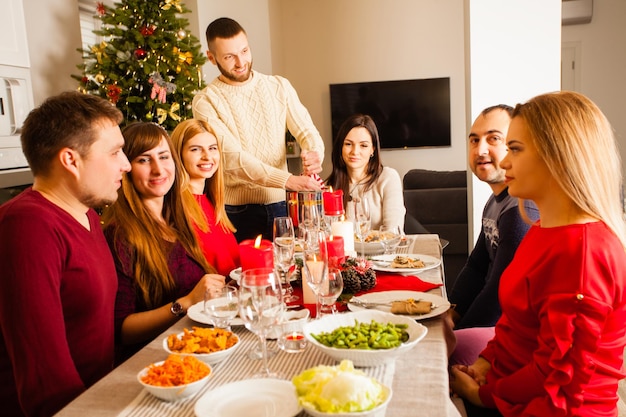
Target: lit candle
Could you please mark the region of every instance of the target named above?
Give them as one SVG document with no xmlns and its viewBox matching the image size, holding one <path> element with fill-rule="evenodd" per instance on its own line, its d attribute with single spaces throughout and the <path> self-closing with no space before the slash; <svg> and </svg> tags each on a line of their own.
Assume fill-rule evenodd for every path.
<svg viewBox="0 0 626 417">
<path fill-rule="evenodd" d="M 293 333 L 287 336 L 286 337 L 287 340 L 294 341 L 302 340 L 304 337 L 304 335 L 296 332 L 294 331 Z"/>
<path fill-rule="evenodd" d="M 333 191 L 332 187 L 329 187 L 329 191 L 323 192 L 323 200 L 324 214 L 327 216 L 338 216 L 344 214 L 343 201 L 343 190 Z"/>
<path fill-rule="evenodd" d="M 334 236 L 332 235 L 327 238 L 326 243 L 328 254 L 328 260 L 329 268 L 339 268 L 345 257 L 344 239 L 340 236 Z"/>
<path fill-rule="evenodd" d="M 277 341 L 278 346 L 285 351 L 289 353 L 299 353 L 305 350 L 307 343 L 303 333 L 294 331 L 291 333 L 287 333 L 280 336 Z"/>
<path fill-rule="evenodd" d="M 272 243 L 267 240 L 262 240 L 262 235 L 260 235 L 254 240 L 249 239 L 242 241 L 239 245 L 240 255 L 242 270 L 243 271 L 256 268 L 273 268 L 273 252 Z"/>
<path fill-rule="evenodd" d="M 354 226 L 353 222 L 342 219 L 341 221 L 336 221 L 331 224 L 331 232 L 333 236 L 339 237 L 343 237 L 344 249 L 344 253 L 349 254 L 354 253 L 355 249 L 354 242 Z"/>
</svg>

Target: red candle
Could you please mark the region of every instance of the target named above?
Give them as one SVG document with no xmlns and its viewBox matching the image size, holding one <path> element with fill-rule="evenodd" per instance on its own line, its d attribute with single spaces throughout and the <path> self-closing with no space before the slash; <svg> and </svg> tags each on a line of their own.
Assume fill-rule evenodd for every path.
<svg viewBox="0 0 626 417">
<path fill-rule="evenodd" d="M 341 190 L 333 191 L 331 186 L 328 191 L 323 192 L 323 198 L 324 214 L 327 216 L 338 216 L 344 213 L 343 202 L 343 191 Z"/>
<path fill-rule="evenodd" d="M 256 268 L 273 268 L 273 250 L 272 243 L 267 240 L 262 240 L 262 236 L 260 235 L 254 240 L 250 239 L 242 241 L 239 245 L 240 255 L 242 270 L 243 271 Z"/>
<path fill-rule="evenodd" d="M 339 268 L 345 257 L 344 243 L 344 239 L 339 236 L 334 236 L 332 235 L 327 238 L 326 243 L 328 258 L 329 269 L 334 268 Z"/>
</svg>

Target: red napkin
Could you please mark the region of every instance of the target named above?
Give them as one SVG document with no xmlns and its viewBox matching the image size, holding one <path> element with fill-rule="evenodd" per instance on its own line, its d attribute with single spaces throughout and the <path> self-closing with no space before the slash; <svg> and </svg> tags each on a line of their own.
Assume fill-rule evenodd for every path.
<svg viewBox="0 0 626 417">
<path fill-rule="evenodd" d="M 395 290 L 425 292 L 443 285 L 422 281 L 419 277 L 410 275 L 387 274 L 379 272 L 376 273 L 377 282 L 376 286 L 372 289 L 367 291 L 363 291 L 356 294 L 358 296 L 369 293 Z M 315 305 L 305 304 L 302 306 L 306 308 L 310 311 L 312 317 L 316 317 Z M 301 299 L 293 304 L 302 304 L 302 292 L 301 288 L 294 288 L 294 294 L 299 296 Z M 345 304 L 337 303 L 337 309 L 340 311 L 346 311 L 347 307 Z"/>
<path fill-rule="evenodd" d="M 442 286 L 442 284 L 438 284 L 422 281 L 419 277 L 410 275 L 386 274 L 377 271 L 376 278 L 376 286 L 371 290 L 360 292 L 355 295 L 361 295 L 366 293 L 387 291 L 396 290 L 412 291 L 425 292 L 438 287 Z"/>
</svg>

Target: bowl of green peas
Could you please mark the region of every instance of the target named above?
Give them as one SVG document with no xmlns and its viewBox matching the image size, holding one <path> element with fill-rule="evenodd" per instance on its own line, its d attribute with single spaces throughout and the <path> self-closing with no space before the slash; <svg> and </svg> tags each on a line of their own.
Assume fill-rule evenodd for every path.
<svg viewBox="0 0 626 417">
<path fill-rule="evenodd" d="M 355 366 L 362 367 L 378 366 L 393 361 L 400 355 L 415 347 L 419 341 L 423 339 L 427 333 L 427 328 L 421 324 L 410 318 L 376 310 L 365 310 L 340 314 L 328 315 L 308 323 L 304 327 L 304 334 L 311 345 L 338 361 L 345 359 L 351 360 Z"/>
</svg>

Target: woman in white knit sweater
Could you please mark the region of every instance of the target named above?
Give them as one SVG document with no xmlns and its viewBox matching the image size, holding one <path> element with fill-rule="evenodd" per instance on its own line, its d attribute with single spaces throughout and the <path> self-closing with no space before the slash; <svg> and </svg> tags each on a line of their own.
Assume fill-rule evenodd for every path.
<svg viewBox="0 0 626 417">
<path fill-rule="evenodd" d="M 344 208 L 349 201 L 361 198 L 368 200 L 370 212 L 372 230 L 379 229 L 381 225 L 390 226 L 398 225 L 403 231 L 405 212 L 401 180 L 397 171 L 389 167 L 383 167 L 380 157 L 380 143 L 377 127 L 370 116 L 361 114 L 355 114 L 343 122 L 333 143 L 331 158 L 333 166 L 333 170 L 327 181 L 327 185 L 331 186 L 336 190 L 344 190 Z"/>
</svg>

